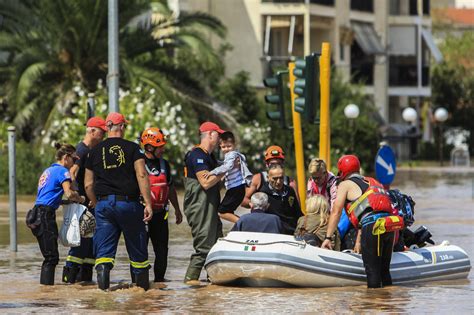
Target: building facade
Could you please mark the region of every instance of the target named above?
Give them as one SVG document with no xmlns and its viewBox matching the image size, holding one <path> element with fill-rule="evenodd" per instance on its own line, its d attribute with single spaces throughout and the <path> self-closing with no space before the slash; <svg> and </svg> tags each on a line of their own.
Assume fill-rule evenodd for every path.
<svg viewBox="0 0 474 315">
<path fill-rule="evenodd" d="M 424 0 L 173 0 L 169 1 L 175 9 L 206 12 L 219 18 L 228 28 L 228 40 L 234 49 L 227 54 L 225 62 L 228 77 L 242 70 L 249 72 L 252 86 L 262 87 L 263 78 L 270 76 L 273 70 L 279 67 L 286 67 L 287 62 L 314 52 L 320 52 L 322 41 L 331 43 L 332 63 L 345 80 L 363 84 L 365 93 L 371 96 L 381 115 L 388 124 L 406 125 L 401 114 L 405 107 L 412 106 L 420 112 L 424 102 L 431 96 L 429 72 L 431 59 L 441 61 L 442 57 L 431 35 L 430 0 Z"/>
</svg>

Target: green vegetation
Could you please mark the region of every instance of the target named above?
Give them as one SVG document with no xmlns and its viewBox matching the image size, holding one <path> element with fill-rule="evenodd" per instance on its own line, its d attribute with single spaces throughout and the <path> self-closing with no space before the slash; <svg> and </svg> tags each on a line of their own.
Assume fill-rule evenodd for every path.
<svg viewBox="0 0 474 315">
<path fill-rule="evenodd" d="M 126 138 L 135 140 L 144 128 L 157 125 L 169 135 L 165 154 L 172 163 L 179 182 L 182 175 L 183 158 L 186 151 L 198 142 L 197 125 L 204 120 L 214 120 L 233 131 L 240 139 L 240 149 L 247 156 L 250 168 L 256 172 L 265 167 L 262 160 L 264 148 L 272 144 L 280 144 L 286 152 L 289 172 L 295 169 L 292 131 L 281 129 L 278 124 L 267 119 L 262 94 L 248 84 L 249 76 L 244 71 L 229 79 L 222 79 L 225 72 L 223 61 L 225 51 L 230 48 L 225 42 L 225 27 L 222 22 L 207 14 L 182 12 L 177 16 L 167 8 L 166 1 L 134 0 L 119 0 L 120 22 L 120 109 L 132 123 L 127 129 Z M 107 94 L 105 85 L 107 72 L 107 1 L 99 0 L 70 1 L 66 0 L 0 0 L 0 13 L 4 18 L 0 35 L 0 173 L 7 174 L 7 125 L 14 125 L 19 129 L 17 155 L 18 193 L 30 194 L 35 192 L 38 178 L 43 169 L 53 162 L 52 144 L 57 141 L 75 144 L 83 137 L 88 92 L 94 92 L 96 97 L 96 115 L 106 116 L 107 110 Z M 357 86 L 344 83 L 333 71 L 331 86 L 332 166 L 341 154 L 355 152 L 361 157 L 364 169 L 370 170 L 378 143 L 378 133 L 374 107 Z M 303 124 L 306 162 L 318 154 L 319 126 Z M 349 103 L 358 104 L 361 112 L 354 129 L 350 128 L 342 110 Z M 210 32 L 224 40 L 221 46 L 214 48 L 208 40 Z M 8 192 L 7 175 L 0 177 L 0 195 Z M 354 135 L 354 152 L 350 148 L 351 135 Z"/>
</svg>

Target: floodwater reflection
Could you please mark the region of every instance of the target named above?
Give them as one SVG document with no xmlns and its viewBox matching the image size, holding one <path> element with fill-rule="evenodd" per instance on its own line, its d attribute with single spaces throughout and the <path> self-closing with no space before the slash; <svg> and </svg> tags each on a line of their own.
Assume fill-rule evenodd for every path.
<svg viewBox="0 0 474 315">
<path fill-rule="evenodd" d="M 277 313 L 312 312 L 337 313 L 470 313 L 474 312 L 474 289 L 472 271 L 467 280 L 435 282 L 401 286 L 394 286 L 381 289 L 368 289 L 364 286 L 319 289 L 311 288 L 249 288 L 212 285 L 202 281 L 200 286 L 190 287 L 182 283 L 192 246 L 190 231 L 186 223 L 180 225 L 170 224 L 169 268 L 166 275 L 169 282 L 153 283 L 151 289 L 146 292 L 139 288 L 130 286 L 128 259 L 122 239 L 117 254 L 116 265 L 111 273 L 112 292 L 101 292 L 94 283 L 67 285 L 60 283 L 60 274 L 68 250 L 60 245 L 61 262 L 56 271 L 56 286 L 48 287 L 39 285 L 39 274 L 42 258 L 34 238 L 24 224 L 24 217 L 29 203 L 19 206 L 20 212 L 18 216 L 19 249 L 17 253 L 9 253 L 8 207 L 0 201 L 0 312 L 16 313 L 45 312 L 158 312 Z M 396 186 L 414 197 L 416 201 L 416 226 L 423 224 L 428 227 L 437 243 L 446 240 L 465 249 L 470 257 L 474 258 L 474 202 L 472 198 L 472 184 L 474 174 L 433 174 L 412 171 L 398 173 L 396 180 Z M 225 224 L 226 230 L 230 228 L 230 224 Z M 204 272 L 200 278 L 205 279 Z"/>
</svg>

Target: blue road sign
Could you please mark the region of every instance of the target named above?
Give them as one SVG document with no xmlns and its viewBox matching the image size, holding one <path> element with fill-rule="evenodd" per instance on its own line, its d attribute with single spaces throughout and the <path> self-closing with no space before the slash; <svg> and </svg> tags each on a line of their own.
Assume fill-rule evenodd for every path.
<svg viewBox="0 0 474 315">
<path fill-rule="evenodd" d="M 388 185 L 392 183 L 394 179 L 396 171 L 396 160 L 395 155 L 391 147 L 387 145 L 383 145 L 379 150 L 376 156 L 375 163 L 375 167 L 376 177 L 379 182 L 384 185 Z"/>
</svg>

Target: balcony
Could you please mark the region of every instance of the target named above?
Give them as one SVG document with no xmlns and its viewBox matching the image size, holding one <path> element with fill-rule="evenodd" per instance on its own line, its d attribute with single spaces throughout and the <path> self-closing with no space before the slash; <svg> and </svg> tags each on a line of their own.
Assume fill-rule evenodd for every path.
<svg viewBox="0 0 474 315">
<path fill-rule="evenodd" d="M 390 15 L 399 16 L 414 16 L 418 15 L 417 8 L 417 0 L 390 0 Z M 430 0 L 423 0 L 423 16 L 430 16 Z"/>
</svg>

